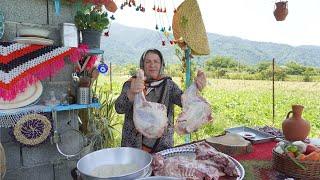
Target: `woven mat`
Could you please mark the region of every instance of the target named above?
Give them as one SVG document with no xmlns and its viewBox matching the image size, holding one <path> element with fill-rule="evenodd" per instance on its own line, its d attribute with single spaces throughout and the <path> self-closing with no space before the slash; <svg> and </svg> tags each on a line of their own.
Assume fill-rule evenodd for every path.
<svg viewBox="0 0 320 180">
<path fill-rule="evenodd" d="M 245 179 L 248 180 L 282 180 L 286 178 L 284 175 L 277 172 L 272 168 L 272 148 L 275 147 L 275 146 L 277 142 L 269 142 L 265 143 L 259 144 L 254 144 L 253 147 L 253 152 L 248 154 L 234 156 L 243 166 L 245 170 Z"/>
</svg>

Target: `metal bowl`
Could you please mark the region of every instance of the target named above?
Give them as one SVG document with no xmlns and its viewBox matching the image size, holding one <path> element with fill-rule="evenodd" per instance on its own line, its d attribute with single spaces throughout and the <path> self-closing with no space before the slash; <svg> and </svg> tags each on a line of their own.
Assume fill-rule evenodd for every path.
<svg viewBox="0 0 320 180">
<path fill-rule="evenodd" d="M 152 177 L 147 177 L 136 179 L 137 180 L 183 180 L 184 178 L 171 177 L 167 176 L 150 176 Z"/>
<path fill-rule="evenodd" d="M 139 149 L 127 147 L 120 147 L 118 148 L 111 148 L 99 150 L 88 154 L 80 159 L 77 164 L 77 168 L 80 173 L 82 178 L 86 180 L 98 180 L 96 179 L 103 180 L 120 180 L 136 179 L 141 177 L 145 177 L 150 172 L 151 168 L 152 156 L 148 153 Z M 137 165 L 138 170 L 131 172 L 127 174 L 122 174 L 117 176 L 107 177 L 102 177 L 104 178 L 93 176 L 92 173 L 94 169 L 100 166 L 107 165 L 119 165 L 119 164 L 123 165 L 128 164 L 133 164 Z"/>
</svg>

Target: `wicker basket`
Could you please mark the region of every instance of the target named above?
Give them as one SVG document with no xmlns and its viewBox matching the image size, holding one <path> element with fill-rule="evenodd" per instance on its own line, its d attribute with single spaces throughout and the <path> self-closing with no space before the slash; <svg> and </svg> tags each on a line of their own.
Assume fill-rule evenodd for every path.
<svg viewBox="0 0 320 180">
<path fill-rule="evenodd" d="M 274 149 L 273 148 L 272 153 L 273 168 L 278 171 L 285 174 L 285 175 L 294 177 L 295 178 L 312 180 L 310 179 L 320 179 L 320 161 L 302 161 L 296 160 L 299 162 L 305 167 L 306 167 L 306 170 L 304 170 L 298 166 L 288 157 L 286 155 L 280 154 L 274 151 Z"/>
</svg>

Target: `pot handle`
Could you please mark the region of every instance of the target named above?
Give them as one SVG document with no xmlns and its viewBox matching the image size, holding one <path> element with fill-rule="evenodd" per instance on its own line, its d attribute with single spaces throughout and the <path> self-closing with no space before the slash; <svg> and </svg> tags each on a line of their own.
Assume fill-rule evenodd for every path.
<svg viewBox="0 0 320 180">
<path fill-rule="evenodd" d="M 293 114 L 293 111 L 289 111 L 286 117 L 287 118 L 289 118 L 289 116 L 292 112 Z"/>
</svg>

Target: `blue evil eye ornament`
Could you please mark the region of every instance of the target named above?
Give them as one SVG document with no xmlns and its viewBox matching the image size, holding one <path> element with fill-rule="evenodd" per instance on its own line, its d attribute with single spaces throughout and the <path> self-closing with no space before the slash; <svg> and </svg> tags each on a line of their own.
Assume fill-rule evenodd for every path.
<svg viewBox="0 0 320 180">
<path fill-rule="evenodd" d="M 107 73 L 108 69 L 108 65 L 104 63 L 100 64 L 98 66 L 98 71 L 103 74 Z"/>
</svg>

